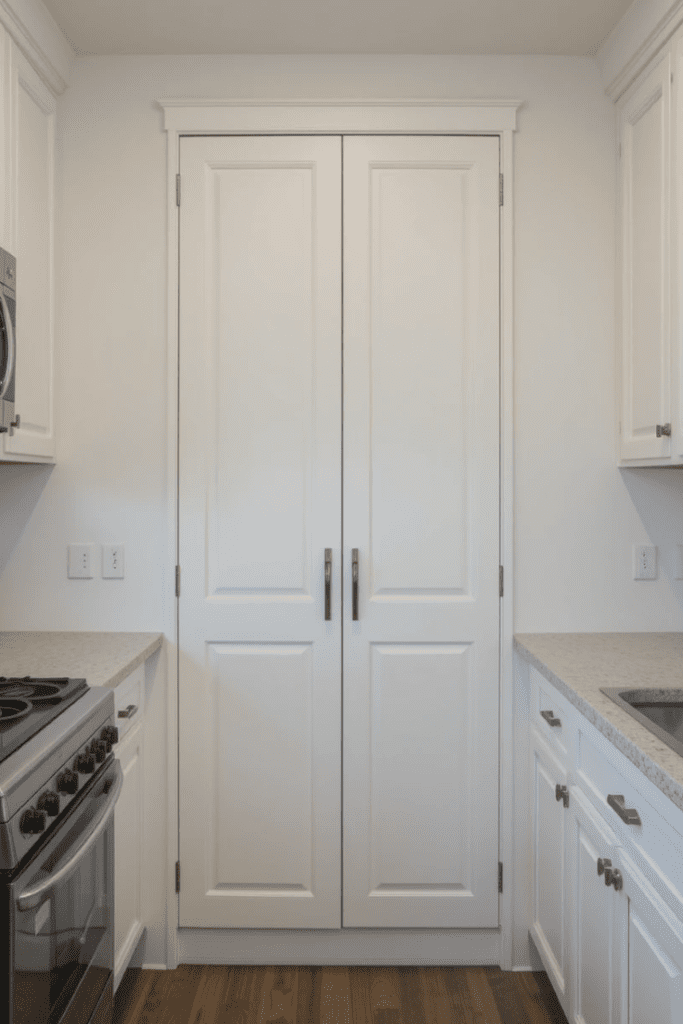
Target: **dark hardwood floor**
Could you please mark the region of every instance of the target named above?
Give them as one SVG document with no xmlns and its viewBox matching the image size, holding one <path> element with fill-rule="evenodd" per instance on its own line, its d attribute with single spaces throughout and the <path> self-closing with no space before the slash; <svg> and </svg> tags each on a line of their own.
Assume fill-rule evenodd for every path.
<svg viewBox="0 0 683 1024">
<path fill-rule="evenodd" d="M 566 1024 L 566 1019 L 544 972 L 503 972 L 493 967 L 396 967 L 302 967 L 298 968 L 182 965 L 173 971 L 128 970 L 116 996 L 113 1024 Z"/>
</svg>

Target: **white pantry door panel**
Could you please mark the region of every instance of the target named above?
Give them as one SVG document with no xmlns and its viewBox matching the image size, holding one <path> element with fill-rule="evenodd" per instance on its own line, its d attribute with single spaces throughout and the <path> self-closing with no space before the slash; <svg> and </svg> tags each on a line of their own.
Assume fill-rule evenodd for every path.
<svg viewBox="0 0 683 1024">
<path fill-rule="evenodd" d="M 182 872 L 179 921 L 182 926 L 295 928 L 340 927 L 341 587 L 341 142 L 340 138 L 182 138 L 181 142 L 179 535 L 182 589 L 179 607 L 180 853 Z M 333 548 L 331 622 L 324 619 L 324 548 Z"/>
<path fill-rule="evenodd" d="M 344 139 L 344 892 L 343 925 L 365 927 L 484 927 L 498 924 L 499 352 L 499 140 L 475 137 L 353 137 Z M 352 620 L 351 549 L 359 548 L 359 619 Z"/>
</svg>

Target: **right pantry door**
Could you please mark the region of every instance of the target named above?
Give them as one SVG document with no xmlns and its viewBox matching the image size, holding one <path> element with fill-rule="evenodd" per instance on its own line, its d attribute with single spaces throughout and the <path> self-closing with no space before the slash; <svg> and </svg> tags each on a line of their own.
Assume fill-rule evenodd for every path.
<svg viewBox="0 0 683 1024">
<path fill-rule="evenodd" d="M 343 687 L 343 925 L 350 927 L 486 927 L 498 925 L 499 632 L 499 142 L 494 137 L 346 137 L 343 141 L 343 546 L 344 571 Z"/>
</svg>

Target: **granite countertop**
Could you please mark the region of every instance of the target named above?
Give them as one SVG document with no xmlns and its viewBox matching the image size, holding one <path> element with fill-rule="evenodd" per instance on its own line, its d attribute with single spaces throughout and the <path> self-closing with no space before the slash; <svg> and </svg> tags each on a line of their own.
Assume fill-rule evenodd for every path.
<svg viewBox="0 0 683 1024">
<path fill-rule="evenodd" d="M 599 690 L 603 687 L 683 689 L 683 633 L 596 633 L 592 634 L 516 634 L 513 647 L 527 660 L 677 806 L 683 811 L 683 758 Z"/>
<path fill-rule="evenodd" d="M 85 632 L 33 632 L 0 632 L 0 675 L 8 676 L 64 677 L 85 678 L 89 686 L 114 688 L 163 644 L 163 633 Z"/>
</svg>

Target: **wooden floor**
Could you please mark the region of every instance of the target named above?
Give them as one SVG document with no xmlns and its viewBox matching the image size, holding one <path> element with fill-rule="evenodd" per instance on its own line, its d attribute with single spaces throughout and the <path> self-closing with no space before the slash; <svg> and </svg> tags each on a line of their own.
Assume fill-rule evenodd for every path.
<svg viewBox="0 0 683 1024">
<path fill-rule="evenodd" d="M 201 966 L 182 965 L 173 971 L 129 970 L 120 985 L 116 998 L 113 1024 L 567 1024 L 546 975 L 542 972 L 502 972 L 496 967 L 466 968 L 444 967 L 390 968 L 358 967 L 300 967 L 296 968 Z"/>
</svg>

